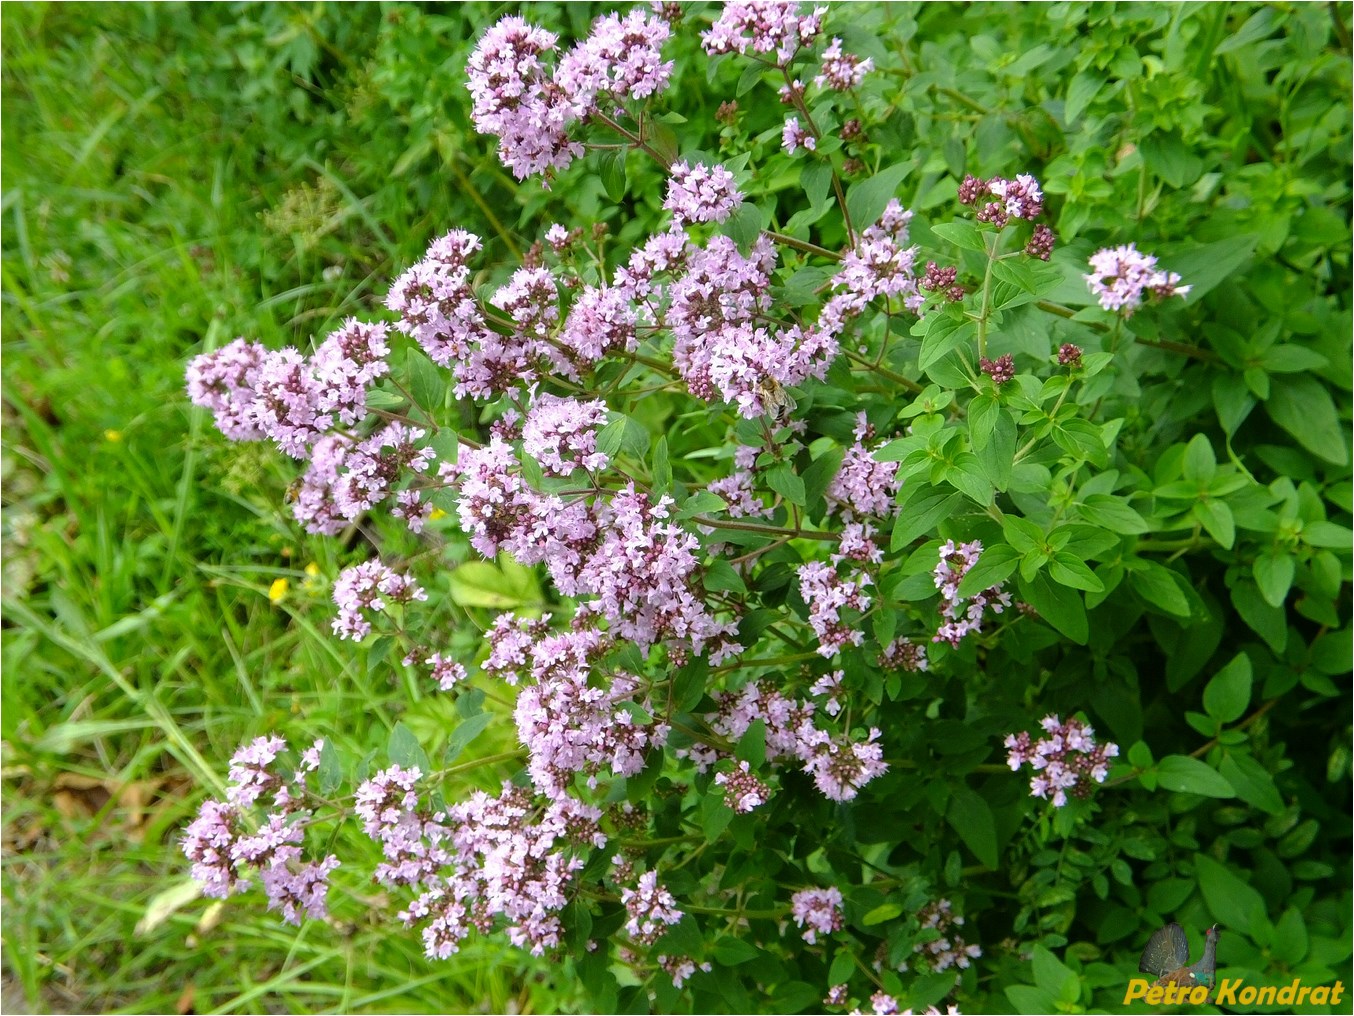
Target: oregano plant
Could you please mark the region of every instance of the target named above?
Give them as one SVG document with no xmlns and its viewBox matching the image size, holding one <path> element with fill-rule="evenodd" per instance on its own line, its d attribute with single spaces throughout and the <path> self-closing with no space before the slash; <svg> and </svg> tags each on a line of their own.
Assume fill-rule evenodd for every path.
<svg viewBox="0 0 1354 1016">
<path fill-rule="evenodd" d="M 898 112 L 925 68 L 847 30 L 852 9 L 733 1 L 703 13 L 672 2 L 599 17 L 576 43 L 514 14 L 486 29 L 465 64 L 472 124 L 524 190 L 590 178 L 618 211 L 611 221 L 529 221 L 519 256 L 452 223 L 390 283 L 382 312 L 351 318 L 305 351 L 238 339 L 189 363 L 188 392 L 232 441 L 269 441 L 299 464 L 291 512 L 308 533 L 337 539 L 393 517 L 413 535 L 403 542 L 374 537 L 331 584 L 338 648 L 451 705 L 431 739 L 400 723 L 367 757 L 347 757 L 329 738 L 293 745 L 265 730 L 232 757 L 225 796 L 209 798 L 182 843 L 206 895 L 227 897 L 256 881 L 285 921 L 325 918 L 329 894 L 375 881 L 386 890 L 371 917 L 421 938 L 429 963 L 446 960 L 479 935 L 565 962 L 595 1011 L 863 1011 L 1076 1003 L 1100 953 L 1073 950 L 1076 922 L 1130 922 L 1109 944 L 1138 930 L 1137 908 L 1219 907 L 1239 877 L 1183 840 L 1148 832 L 1183 802 L 1236 801 L 1274 817 L 1287 809 L 1260 733 L 1296 654 L 1333 660 L 1349 565 L 1348 507 L 1321 489 L 1349 460 L 1344 434 L 1305 434 L 1312 476 L 1294 479 L 1238 447 L 1238 431 L 1271 383 L 1327 362 L 1321 352 L 1265 328 L 1243 336 L 1208 299 L 1244 265 L 1233 240 L 1164 244 L 1143 215 L 1088 230 L 1084 204 L 1103 198 L 1032 144 L 928 152 L 925 134 L 902 138 Z M 359 827 L 383 855 L 375 870 L 356 871 L 335 849 L 341 824 Z M 1190 693 L 1182 720 L 1146 702 L 1157 681 Z M 1094 103 L 1089 63 L 1054 112 Z M 1217 417 L 1184 425 L 1168 403 L 1197 396 Z M 506 728 L 512 748 L 475 757 L 476 738 Z M 1039 981 L 1023 986 L 1006 968 L 1032 956 Z M 1235 933 L 1266 943 L 1264 909 Z M 990 1002 L 985 980 L 1000 970 L 1012 993 Z"/>
</svg>

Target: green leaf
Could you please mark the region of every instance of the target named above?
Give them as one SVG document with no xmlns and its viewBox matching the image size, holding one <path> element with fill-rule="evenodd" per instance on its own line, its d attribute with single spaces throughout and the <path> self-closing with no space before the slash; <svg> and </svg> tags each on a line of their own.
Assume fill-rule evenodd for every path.
<svg viewBox="0 0 1354 1016">
<path fill-rule="evenodd" d="M 1022 1016 L 1041 1016 L 1058 1011 L 1057 1000 L 1048 992 L 1041 988 L 1029 985 L 1011 985 L 1004 989 L 1014 1011 Z"/>
<path fill-rule="evenodd" d="M 1003 532 L 1008 542 L 1023 555 L 1045 546 L 1045 534 L 1041 528 L 1028 520 L 1013 514 L 1008 514 L 1002 519 Z"/>
<path fill-rule="evenodd" d="M 1281 654 L 1286 646 L 1288 637 L 1286 613 L 1283 607 L 1276 607 L 1268 603 L 1254 583 L 1239 578 L 1231 588 L 1231 600 L 1238 613 L 1250 628 L 1260 635 L 1275 653 Z"/>
<path fill-rule="evenodd" d="M 764 764 L 766 756 L 766 721 L 759 718 L 751 723 L 739 740 L 735 749 L 735 757 L 741 761 L 745 761 L 754 769 L 760 768 Z"/>
<path fill-rule="evenodd" d="M 828 449 L 818 456 L 805 470 L 802 477 L 804 482 L 806 505 L 812 507 L 823 496 L 826 489 L 838 472 L 844 456 L 843 449 L 833 447 Z"/>
<path fill-rule="evenodd" d="M 958 595 L 962 598 L 968 598 L 1005 580 L 1013 573 L 1021 557 L 1020 553 L 1007 544 L 997 544 L 984 549 L 977 563 L 965 574 L 958 587 Z"/>
<path fill-rule="evenodd" d="M 1247 754 L 1228 752 L 1218 767 L 1221 775 L 1228 780 L 1239 798 L 1269 814 L 1277 815 L 1283 812 L 1284 804 L 1271 775 L 1258 760 Z"/>
<path fill-rule="evenodd" d="M 941 520 L 952 515 L 957 507 L 964 499 L 964 494 L 949 491 L 926 488 L 926 492 L 912 497 L 903 505 L 893 528 L 890 544 L 891 550 L 896 551 L 911 543 L 920 536 L 930 533 Z"/>
<path fill-rule="evenodd" d="M 625 783 L 626 799 L 632 803 L 647 800 L 653 787 L 662 771 L 665 759 L 664 748 L 658 747 L 650 750 L 647 755 L 644 767 L 640 772 L 626 778 Z"/>
<path fill-rule="evenodd" d="M 816 207 L 825 200 L 831 187 L 832 171 L 830 164 L 826 162 L 808 162 L 800 172 L 800 181 L 809 200 L 810 207 Z"/>
<path fill-rule="evenodd" d="M 708 662 L 704 657 L 692 657 L 673 676 L 671 690 L 671 700 L 677 713 L 689 712 L 697 706 L 704 693 L 710 670 Z"/>
<path fill-rule="evenodd" d="M 867 912 L 861 920 L 863 925 L 868 927 L 880 924 L 895 919 L 903 913 L 903 907 L 895 902 L 881 904 Z"/>
<path fill-rule="evenodd" d="M 1203 168 L 1203 162 L 1176 132 L 1165 133 L 1157 132 L 1142 137 L 1139 145 L 1143 160 L 1149 170 L 1173 188 L 1183 188 L 1197 180 Z"/>
<path fill-rule="evenodd" d="M 1261 237 L 1255 234 L 1242 234 L 1204 245 L 1189 244 L 1185 246 L 1161 245 L 1157 251 L 1160 269 L 1180 273 L 1183 282 L 1192 286 L 1187 303 L 1194 304 L 1219 284 L 1235 274 L 1251 260 Z"/>
<path fill-rule="evenodd" d="M 1296 907 L 1290 906 L 1284 911 L 1276 928 L 1274 950 L 1276 958 L 1287 966 L 1292 967 L 1302 961 L 1307 955 L 1310 945 L 1309 934 L 1302 914 Z"/>
<path fill-rule="evenodd" d="M 1270 347 L 1261 355 L 1261 364 L 1268 373 L 1296 373 L 1319 370 L 1329 363 L 1326 357 L 1315 351 L 1302 346 L 1291 344 L 1283 344 Z"/>
<path fill-rule="evenodd" d="M 1354 532 L 1347 527 L 1323 520 L 1316 520 L 1306 524 L 1300 534 L 1301 540 L 1309 546 L 1349 550 L 1354 544 Z"/>
<path fill-rule="evenodd" d="M 419 348 L 410 348 L 407 360 L 410 393 L 418 406 L 426 410 L 440 410 L 444 404 L 447 387 L 444 369 L 437 367 Z"/>
<path fill-rule="evenodd" d="M 741 595 L 746 594 L 747 590 L 744 580 L 727 560 L 720 558 L 715 560 L 707 567 L 703 581 L 706 590 L 712 592 L 733 592 Z"/>
<path fill-rule="evenodd" d="M 953 787 L 946 811 L 946 819 L 981 863 L 991 869 L 997 869 L 999 860 L 995 818 L 986 800 L 963 784 Z"/>
<path fill-rule="evenodd" d="M 458 566 L 447 575 L 452 601 L 461 606 L 506 609 L 540 601 L 540 593 L 532 571 L 514 565 L 511 575 L 489 561 L 468 561 Z"/>
<path fill-rule="evenodd" d="M 904 162 L 884 169 L 868 179 L 852 185 L 848 188 L 846 198 L 847 211 L 855 228 L 859 231 L 876 222 L 894 196 L 899 185 L 909 172 L 910 163 Z"/>
<path fill-rule="evenodd" d="M 622 148 L 601 151 L 597 158 L 598 174 L 608 198 L 613 202 L 620 203 L 627 193 L 626 172 L 626 156 L 629 150 Z"/>
<path fill-rule="evenodd" d="M 492 713 L 483 712 L 463 719 L 453 730 L 448 739 L 447 748 L 444 756 L 445 762 L 449 763 L 455 760 L 468 745 L 493 722 L 494 717 Z"/>
<path fill-rule="evenodd" d="M 623 416 L 619 416 L 606 423 L 598 433 L 596 444 L 598 451 L 613 459 L 621 449 L 628 420 Z"/>
<path fill-rule="evenodd" d="M 919 369 L 924 370 L 957 348 L 973 340 L 976 335 L 976 327 L 970 319 L 963 317 L 956 318 L 946 314 L 936 313 L 923 320 L 925 330 L 919 357 Z"/>
<path fill-rule="evenodd" d="M 723 498 L 709 490 L 701 490 L 694 493 L 683 502 L 675 516 L 675 520 L 683 520 L 694 516 L 722 511 L 728 506 Z"/>
<path fill-rule="evenodd" d="M 1064 104 L 1064 123 L 1071 128 L 1085 109 L 1093 100 L 1105 83 L 1103 76 L 1086 69 L 1078 73 L 1069 84 Z"/>
<path fill-rule="evenodd" d="M 746 251 L 769 224 L 769 219 L 764 209 L 759 205 L 745 201 L 722 226 L 723 232 L 735 241 L 739 248 Z"/>
<path fill-rule="evenodd" d="M 1033 972 L 1036 985 L 1059 999 L 1073 986 L 1080 993 L 1080 979 L 1077 974 L 1056 958 L 1048 949 L 1041 945 L 1035 945 L 1032 955 Z"/>
<path fill-rule="evenodd" d="M 997 420 L 1002 411 L 995 394 L 990 392 L 983 392 L 971 400 L 968 406 L 967 413 L 970 440 L 975 451 L 980 451 L 986 446 L 996 425 Z"/>
<path fill-rule="evenodd" d="M 968 452 L 961 452 L 955 458 L 953 464 L 944 466 L 940 471 L 945 481 L 960 490 L 978 504 L 985 507 L 992 502 L 993 488 L 978 457 Z"/>
<path fill-rule="evenodd" d="M 1085 645 L 1089 637 L 1089 629 L 1083 599 L 1077 591 L 1054 583 L 1041 573 L 1028 582 L 1022 577 L 1019 584 L 1021 598 L 1033 606 L 1040 616 L 1053 627 L 1079 644 Z"/>
<path fill-rule="evenodd" d="M 987 249 L 984 240 L 983 235 L 973 223 L 965 220 L 958 220 L 950 222 L 934 224 L 931 228 L 932 232 L 939 237 L 963 249 L 986 253 Z"/>
<path fill-rule="evenodd" d="M 715 794 L 707 794 L 702 798 L 701 807 L 701 826 L 704 837 L 710 843 L 717 841 L 734 817 L 734 813 L 725 800 Z"/>
<path fill-rule="evenodd" d="M 651 473 L 654 492 L 658 494 L 665 493 L 670 489 L 672 482 L 672 470 L 669 456 L 667 439 L 665 435 L 659 437 L 653 448 L 651 456 Z"/>
<path fill-rule="evenodd" d="M 1216 457 L 1209 439 L 1203 434 L 1198 434 L 1187 444 L 1182 462 L 1183 475 L 1186 480 L 1197 483 L 1206 483 L 1211 480 L 1216 470 Z"/>
<path fill-rule="evenodd" d="M 342 758 L 331 737 L 324 737 L 320 753 L 318 776 L 318 788 L 322 796 L 331 796 L 343 783 L 345 776 Z"/>
<path fill-rule="evenodd" d="M 1188 618 L 1191 612 L 1188 599 L 1178 585 L 1174 572 L 1155 562 L 1143 562 L 1144 568 L 1130 573 L 1130 582 L 1134 589 L 1149 607 L 1158 608 L 1178 617 Z"/>
<path fill-rule="evenodd" d="M 1102 582 L 1081 559 L 1065 551 L 1059 551 L 1054 554 L 1048 567 L 1050 578 L 1063 585 L 1089 592 L 1100 592 L 1105 589 Z"/>
<path fill-rule="evenodd" d="M 830 968 L 827 983 L 832 984 L 846 983 L 854 973 L 856 969 L 854 951 L 850 946 L 837 951 Z M 870 924 L 869 916 L 875 912 L 871 911 L 863 919 L 862 923 Z M 890 918 L 881 918 L 876 924 Z M 897 914 L 901 913 L 902 909 L 899 905 Z M 897 906 L 895 903 L 887 906 Z M 874 908 L 878 910 L 883 908 Z"/>
<path fill-rule="evenodd" d="M 1123 498 L 1106 494 L 1092 494 L 1082 500 L 1079 510 L 1081 517 L 1091 523 L 1121 534 L 1137 534 L 1146 533 L 1149 528 L 1143 519 Z"/>
<path fill-rule="evenodd" d="M 1233 547 L 1235 540 L 1235 523 L 1230 507 L 1223 501 L 1210 499 L 1197 502 L 1192 507 L 1192 513 L 1212 538 L 1225 548 L 1229 549 Z"/>
<path fill-rule="evenodd" d="M 787 462 L 779 462 L 766 472 L 766 482 L 772 490 L 782 495 L 788 502 L 803 507 L 806 503 L 806 491 L 805 484 L 802 478 L 794 473 L 792 465 Z"/>
<path fill-rule="evenodd" d="M 757 948 L 743 939 L 724 936 L 717 940 L 714 945 L 712 951 L 714 958 L 721 964 L 725 966 L 735 966 L 756 959 L 760 954 Z"/>
<path fill-rule="evenodd" d="M 366 393 L 365 404 L 368 408 L 388 410 L 402 407 L 406 401 L 403 396 L 378 388 L 370 388 Z"/>
<path fill-rule="evenodd" d="M 1261 594 L 1267 603 L 1274 607 L 1282 607 L 1293 582 L 1296 566 L 1295 558 L 1290 554 L 1268 552 L 1257 557 L 1253 564 L 1253 575 Z"/>
<path fill-rule="evenodd" d="M 1011 414 L 1003 410 L 998 413 L 990 439 L 980 451 L 979 456 L 985 475 L 995 488 L 1004 491 L 1009 487 L 1014 467 L 1014 460 L 1016 448 L 1016 424 Z"/>
<path fill-rule="evenodd" d="M 1236 796 L 1231 784 L 1213 768 L 1199 760 L 1188 756 L 1172 755 L 1162 759 L 1157 765 L 1157 778 L 1160 786 L 1170 791 L 1191 793 L 1209 797 L 1225 799 Z"/>
<path fill-rule="evenodd" d="M 1347 429 L 1342 426 L 1329 390 L 1320 380 L 1310 375 L 1294 375 L 1274 378 L 1270 396 L 1265 406 L 1272 419 L 1291 434 L 1304 448 L 1328 462 L 1343 466 L 1349 462 L 1345 438 Z"/>
<path fill-rule="evenodd" d="M 390 732 L 387 743 L 387 756 L 392 763 L 406 769 L 417 768 L 423 776 L 429 775 L 432 769 L 429 759 L 413 733 L 403 722 L 397 722 Z"/>
<path fill-rule="evenodd" d="M 1232 873 L 1228 868 L 1204 854 L 1197 854 L 1195 860 L 1196 875 L 1205 902 L 1213 916 L 1223 927 L 1253 937 L 1259 932 L 1267 929 L 1269 924 L 1264 900 L 1258 891 Z"/>
<path fill-rule="evenodd" d="M 1203 696 L 1204 707 L 1210 716 L 1224 724 L 1234 721 L 1243 714 L 1250 701 L 1252 686 L 1252 667 L 1249 657 L 1244 653 L 1238 653 L 1229 663 L 1216 673 L 1205 688 Z"/>
<path fill-rule="evenodd" d="M 1221 426 L 1228 437 L 1232 436 L 1254 408 L 1256 401 L 1241 377 L 1231 373 L 1215 375 L 1211 387 L 1214 407 Z"/>
</svg>

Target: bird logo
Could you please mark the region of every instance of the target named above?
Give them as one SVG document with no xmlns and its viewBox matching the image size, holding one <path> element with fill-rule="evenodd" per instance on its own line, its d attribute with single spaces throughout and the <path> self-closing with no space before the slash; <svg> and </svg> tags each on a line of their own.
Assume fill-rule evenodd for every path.
<svg viewBox="0 0 1354 1016">
<path fill-rule="evenodd" d="M 1216 953 L 1219 934 L 1218 926 L 1214 925 L 1207 930 L 1203 955 L 1195 964 L 1189 965 L 1189 947 L 1185 932 L 1179 924 L 1173 922 L 1153 933 L 1143 951 L 1139 966 L 1140 971 L 1157 977 L 1156 986 L 1196 987 L 1200 984 L 1210 989 L 1215 985 L 1216 965 Z"/>
</svg>

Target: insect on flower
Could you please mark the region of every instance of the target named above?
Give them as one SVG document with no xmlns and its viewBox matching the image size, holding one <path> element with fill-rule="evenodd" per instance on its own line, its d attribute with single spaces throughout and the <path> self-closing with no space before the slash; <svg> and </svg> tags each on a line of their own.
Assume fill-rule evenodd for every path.
<svg viewBox="0 0 1354 1016">
<path fill-rule="evenodd" d="M 767 376 L 758 381 L 756 390 L 767 415 L 774 421 L 780 421 L 793 413 L 797 405 L 795 400 L 775 378 Z"/>
</svg>

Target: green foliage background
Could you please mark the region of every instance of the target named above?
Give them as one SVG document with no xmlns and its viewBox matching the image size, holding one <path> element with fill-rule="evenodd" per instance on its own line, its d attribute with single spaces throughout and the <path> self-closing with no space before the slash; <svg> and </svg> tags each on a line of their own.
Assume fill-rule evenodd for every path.
<svg viewBox="0 0 1354 1016">
<path fill-rule="evenodd" d="M 472 40 L 507 8 L 319 5 L 7 6 L 3 22 L 4 702 L 5 986 L 50 1009 L 171 1010 L 187 996 L 196 1011 L 554 1009 L 643 1004 L 635 994 L 587 1002 L 569 968 L 529 962 L 491 939 L 470 945 L 453 964 L 427 964 L 416 941 L 368 922 L 369 885 L 336 899 L 337 924 L 294 932 L 239 900 L 211 913 L 197 900 L 142 928 L 153 899 L 186 875 L 174 839 L 238 741 L 265 731 L 332 738 L 356 757 L 383 746 L 400 720 L 429 747 L 446 734 L 446 705 L 394 684 L 381 660 L 330 639 L 326 578 L 371 550 L 303 536 L 283 506 L 293 465 L 258 447 L 227 445 L 181 395 L 184 360 L 237 334 L 304 346 L 352 313 L 375 314 L 388 280 L 452 225 L 486 236 L 488 265 L 526 249 L 548 223 L 607 221 L 620 249 L 658 221 L 661 175 L 643 162 L 575 164 L 550 190 L 514 185 L 468 122 L 462 69 Z M 1198 288 L 1187 309 L 1136 317 L 1105 407 L 1123 417 L 1119 457 L 1161 563 L 1134 572 L 1087 551 L 1102 581 L 1132 590 L 1087 615 L 1039 604 L 1059 631 L 1011 639 L 973 665 L 1025 716 L 1080 709 L 1127 750 L 1129 783 L 1103 792 L 1092 824 L 1035 809 L 1019 776 L 973 774 L 1016 714 L 980 706 L 960 681 L 915 688 L 942 718 L 898 734 L 913 757 L 931 758 L 949 797 L 881 801 L 850 816 L 852 839 L 881 857 L 915 844 L 915 886 L 895 898 L 851 897 L 849 919 L 860 934 L 942 892 L 961 900 L 986 957 L 961 990 L 971 1011 L 1116 1009 L 1142 943 L 1165 920 L 1225 926 L 1220 965 L 1267 979 L 1350 980 L 1349 634 L 1350 128 L 1348 5 L 896 5 L 855 7 L 828 27 L 878 64 L 867 171 L 901 166 L 899 193 L 923 220 L 945 221 L 962 173 L 1034 173 L 1046 186 L 1066 250 L 1136 241 Z M 759 203 L 786 221 L 807 207 L 800 163 L 776 157 L 782 111 L 731 61 L 707 75 L 693 10 L 672 49 L 680 77 L 670 102 L 724 159 L 750 151 L 768 162 Z M 786 970 L 768 953 L 726 957 L 711 1005 L 793 1011 L 817 1008 L 829 969 Z M 530 4 L 527 17 L 579 37 L 602 6 Z M 1047 320 L 1032 317 L 1011 350 L 1048 349 Z M 714 132 L 714 110 L 731 97 L 744 109 L 738 131 Z M 486 757 L 513 747 L 511 726 L 499 725 L 475 744 Z M 1114 532 L 1138 526 L 1107 501 L 1099 524 Z M 416 547 L 393 529 L 371 534 L 381 545 Z M 754 979 L 779 986 L 769 1001 L 746 993 Z M 491 787 L 507 770 L 491 764 L 472 777 Z M 693 429 L 672 458 L 710 441 Z M 825 806 L 808 828 L 843 819 Z M 930 833 L 943 815 L 959 839 Z"/>
</svg>

